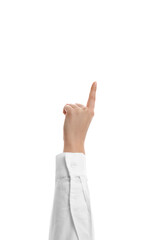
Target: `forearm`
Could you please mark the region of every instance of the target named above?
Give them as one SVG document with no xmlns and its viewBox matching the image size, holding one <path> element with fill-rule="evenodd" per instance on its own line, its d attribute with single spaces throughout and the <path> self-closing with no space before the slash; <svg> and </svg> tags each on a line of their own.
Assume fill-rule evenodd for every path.
<svg viewBox="0 0 160 240">
<path fill-rule="evenodd" d="M 87 183 L 86 168 L 86 156 L 82 153 L 63 152 L 63 153 L 56 155 L 56 183 L 55 188 L 54 203 L 50 228 L 50 235 L 49 240 L 93 240 L 93 226 L 91 213 L 89 192 Z"/>
</svg>

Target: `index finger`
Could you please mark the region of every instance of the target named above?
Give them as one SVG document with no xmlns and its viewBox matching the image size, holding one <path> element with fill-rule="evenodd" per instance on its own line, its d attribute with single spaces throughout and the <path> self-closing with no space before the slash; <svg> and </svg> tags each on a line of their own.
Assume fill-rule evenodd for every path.
<svg viewBox="0 0 160 240">
<path fill-rule="evenodd" d="M 97 86 L 97 82 L 94 82 L 91 87 L 89 96 L 87 104 L 87 107 L 92 110 L 94 110 L 95 105 L 96 93 Z"/>
</svg>

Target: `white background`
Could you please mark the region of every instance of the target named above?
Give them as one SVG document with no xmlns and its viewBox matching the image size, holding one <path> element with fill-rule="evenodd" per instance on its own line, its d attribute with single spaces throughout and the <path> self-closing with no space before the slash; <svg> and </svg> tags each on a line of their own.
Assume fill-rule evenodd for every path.
<svg viewBox="0 0 160 240">
<path fill-rule="evenodd" d="M 55 173 L 55 155 L 63 151 L 63 124 L 64 120 L 63 107 L 66 103 L 79 103 L 86 104 L 90 88 L 93 81 L 97 81 L 97 92 L 95 114 L 87 134 L 85 146 L 87 161 L 88 178 L 95 229 L 96 240 L 115 240 L 119 239 L 128 240 L 160 240 L 160 234 L 160 70 L 160 12 L 159 1 L 150 0 L 118 1 L 114 0 L 110 1 L 83 1 L 19 0 L 0 0 L 0 7 L 0 239 L 7 240 L 11 239 L 22 240 L 41 240 L 48 239 L 49 223 L 53 200 Z"/>
</svg>

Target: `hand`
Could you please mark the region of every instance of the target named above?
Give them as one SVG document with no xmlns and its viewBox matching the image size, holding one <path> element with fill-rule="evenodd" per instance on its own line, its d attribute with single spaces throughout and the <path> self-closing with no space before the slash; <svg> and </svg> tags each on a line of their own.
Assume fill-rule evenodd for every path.
<svg viewBox="0 0 160 240">
<path fill-rule="evenodd" d="M 85 154 L 84 145 L 86 134 L 92 119 L 94 115 L 95 102 L 96 96 L 97 84 L 98 83 L 94 82 L 91 87 L 91 88 L 87 104 L 86 106 L 77 103 L 75 104 L 66 104 L 63 109 L 63 113 L 66 115 L 64 123 L 63 132 L 64 147 L 63 152 L 81 152 Z"/>
</svg>

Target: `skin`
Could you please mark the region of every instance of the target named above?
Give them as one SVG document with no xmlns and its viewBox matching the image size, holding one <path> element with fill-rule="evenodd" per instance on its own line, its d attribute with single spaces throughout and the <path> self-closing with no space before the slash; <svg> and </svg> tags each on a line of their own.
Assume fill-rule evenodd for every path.
<svg viewBox="0 0 160 240">
<path fill-rule="evenodd" d="M 96 98 L 97 82 L 93 82 L 90 91 L 88 100 L 86 106 L 77 103 L 75 104 L 66 104 L 63 109 L 63 112 L 65 116 L 65 119 L 63 129 L 63 135 L 64 145 L 63 152 L 81 152 L 85 154 L 85 149 L 84 145 L 87 132 L 90 124 L 93 118 L 94 114 L 95 102 Z"/>
</svg>

